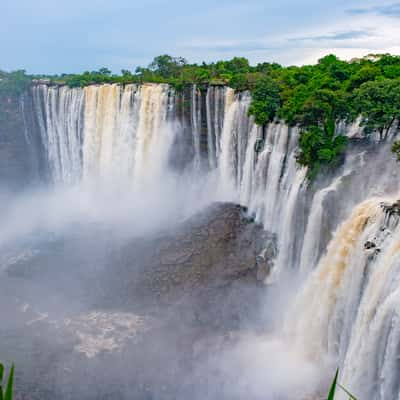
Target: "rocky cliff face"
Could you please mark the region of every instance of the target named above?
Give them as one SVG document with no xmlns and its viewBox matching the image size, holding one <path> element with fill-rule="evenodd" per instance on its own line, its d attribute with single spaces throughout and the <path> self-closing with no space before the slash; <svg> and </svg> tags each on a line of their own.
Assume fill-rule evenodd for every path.
<svg viewBox="0 0 400 400">
<path fill-rule="evenodd" d="M 0 97 L 0 183 L 8 189 L 13 190 L 26 186 L 30 181 L 36 177 L 35 165 L 36 161 L 33 156 L 31 146 L 33 146 L 28 137 L 27 124 L 23 110 L 23 103 L 22 99 L 16 96 L 8 96 L 4 95 Z"/>
<path fill-rule="evenodd" d="M 261 225 L 257 225 L 249 219 L 243 207 L 231 204 L 216 203 L 169 232 L 165 232 L 152 241 L 146 240 L 136 240 L 119 249 L 111 258 L 117 278 L 118 293 L 126 293 L 127 297 L 134 296 L 134 302 L 147 301 L 151 304 L 173 304 L 177 302 L 184 304 L 181 299 L 185 297 L 197 298 L 195 314 L 211 312 L 218 313 L 218 303 L 223 304 L 235 283 L 246 281 L 252 285 L 256 285 L 258 280 L 262 286 L 262 277 L 266 267 L 257 257 L 269 242 L 271 251 L 265 257 L 271 261 L 277 253 L 275 238 L 264 231 Z M 220 321 L 223 325 L 233 318 L 224 318 Z M 106 286 L 111 285 L 110 278 L 106 279 Z M 203 304 L 198 304 L 201 297 Z M 237 309 L 238 304 L 231 309 Z"/>
</svg>

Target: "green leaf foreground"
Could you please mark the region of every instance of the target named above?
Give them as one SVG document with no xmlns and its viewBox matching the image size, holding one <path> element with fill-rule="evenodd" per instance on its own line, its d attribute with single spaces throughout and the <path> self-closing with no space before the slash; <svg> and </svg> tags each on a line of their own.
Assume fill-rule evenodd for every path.
<svg viewBox="0 0 400 400">
<path fill-rule="evenodd" d="M 338 386 L 349 396 L 349 400 L 357 400 L 355 396 L 353 395 L 346 389 L 341 385 L 339 384 Z"/>
<path fill-rule="evenodd" d="M 337 384 L 337 380 L 339 371 L 339 369 L 337 369 L 335 375 L 334 379 L 332 383 L 329 391 L 328 398 L 327 400 L 334 400 L 335 396 L 336 388 Z"/>
<path fill-rule="evenodd" d="M 5 378 L 4 374 L 5 370 L 4 365 L 0 363 L 0 400 L 11 400 L 13 399 L 13 395 L 14 373 L 14 365 L 11 366 L 7 382 L 7 383 L 4 390 L 3 387 L 3 378 Z"/>
<path fill-rule="evenodd" d="M 339 383 L 338 382 L 339 369 L 337 369 L 332 383 L 330 388 L 327 400 L 333 400 L 335 399 L 336 389 L 339 388 L 342 390 L 349 396 L 349 400 L 357 400 L 357 398 L 353 395 L 345 388 Z"/>
</svg>

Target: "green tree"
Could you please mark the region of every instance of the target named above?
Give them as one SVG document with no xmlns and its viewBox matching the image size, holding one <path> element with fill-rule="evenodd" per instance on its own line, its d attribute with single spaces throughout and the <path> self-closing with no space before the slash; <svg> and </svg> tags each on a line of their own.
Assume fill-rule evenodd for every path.
<svg viewBox="0 0 400 400">
<path fill-rule="evenodd" d="M 385 139 L 393 125 L 400 117 L 400 78 L 395 79 L 383 79 L 383 80 L 367 82 L 361 85 L 359 89 L 355 93 L 355 97 L 354 102 L 356 106 L 356 113 L 362 115 L 362 120 L 361 124 L 367 134 L 378 131 L 381 139 Z"/>
<path fill-rule="evenodd" d="M 102 67 L 104 68 L 100 68 L 98 72 L 100 75 L 104 75 L 108 76 L 111 75 L 111 70 L 108 69 L 108 68 Z"/>
<path fill-rule="evenodd" d="M 181 68 L 187 64 L 186 60 L 181 57 L 173 57 L 167 54 L 155 57 L 153 61 L 149 64 L 149 70 L 159 75 L 164 78 L 173 77 L 177 76 Z"/>
<path fill-rule="evenodd" d="M 276 115 L 281 105 L 280 90 L 278 83 L 268 76 L 266 76 L 257 82 L 257 83 L 251 92 L 252 96 L 252 100 L 249 109 L 249 115 L 253 115 L 256 124 L 264 126 L 269 122 L 272 122 Z"/>
<path fill-rule="evenodd" d="M 348 139 L 342 135 L 335 135 L 330 132 L 324 130 L 319 127 L 313 126 L 302 132 L 299 142 L 300 150 L 297 157 L 298 164 L 309 167 L 308 175 L 311 179 L 315 177 L 321 167 L 326 166 L 332 166 L 339 162 L 340 157 L 344 154 Z"/>
<path fill-rule="evenodd" d="M 380 68 L 372 64 L 367 64 L 357 71 L 352 75 L 349 81 L 348 88 L 350 91 L 355 89 L 365 82 L 372 81 L 376 79 L 377 77 L 381 75 L 381 71 Z"/>
<path fill-rule="evenodd" d="M 250 71 L 250 66 L 249 62 L 246 58 L 242 57 L 234 57 L 233 59 L 225 62 L 225 69 L 230 72 L 234 74 L 246 73 Z"/>
</svg>

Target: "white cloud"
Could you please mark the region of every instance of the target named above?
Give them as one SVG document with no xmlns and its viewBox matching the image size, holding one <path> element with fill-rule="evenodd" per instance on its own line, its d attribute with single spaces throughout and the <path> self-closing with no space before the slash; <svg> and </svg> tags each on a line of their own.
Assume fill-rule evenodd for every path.
<svg viewBox="0 0 400 400">
<path fill-rule="evenodd" d="M 283 64 L 294 64 L 298 65 L 314 63 L 320 58 L 330 53 L 336 54 L 339 58 L 348 59 L 364 56 L 371 53 L 385 53 L 400 54 L 400 26 L 394 18 L 381 15 L 367 15 L 363 13 L 357 14 L 347 14 L 338 22 L 327 25 L 316 26 L 305 30 L 289 30 L 285 35 L 273 35 L 263 38 L 240 40 L 229 39 L 213 40 L 204 40 L 200 38 L 182 43 L 181 49 L 185 52 L 207 54 L 215 58 L 226 58 L 236 55 L 245 55 L 253 62 L 266 61 L 277 61 Z"/>
</svg>

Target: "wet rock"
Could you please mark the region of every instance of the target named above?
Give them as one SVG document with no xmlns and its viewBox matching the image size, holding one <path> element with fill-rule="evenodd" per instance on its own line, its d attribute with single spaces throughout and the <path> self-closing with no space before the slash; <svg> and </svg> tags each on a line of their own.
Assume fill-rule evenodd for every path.
<svg viewBox="0 0 400 400">
<path fill-rule="evenodd" d="M 371 241 L 367 241 L 364 245 L 364 247 L 366 250 L 370 250 L 371 249 L 376 248 L 376 244 L 375 243 Z"/>
<path fill-rule="evenodd" d="M 276 240 L 272 239 L 268 243 L 267 247 L 256 257 L 256 276 L 258 281 L 264 282 L 268 277 L 274 265 L 274 261 L 277 255 Z"/>
<path fill-rule="evenodd" d="M 183 249 L 173 249 L 171 252 L 171 249 L 168 253 L 167 251 L 163 254 L 161 256 L 161 264 L 164 265 L 178 264 L 183 263 L 189 260 L 192 255 L 193 254 L 191 250 Z"/>
<path fill-rule="evenodd" d="M 398 200 L 394 203 L 381 203 L 381 206 L 386 213 L 390 215 L 394 214 L 398 216 L 400 216 L 400 200 Z"/>
<path fill-rule="evenodd" d="M 249 222 L 244 209 L 238 205 L 218 203 L 199 213 L 175 228 L 161 234 L 155 239 L 141 240 L 140 245 L 134 240 L 113 254 L 109 262 L 113 267 L 113 275 L 105 278 L 105 290 L 118 293 L 128 301 L 136 302 L 136 297 L 140 297 L 140 302 L 153 302 L 156 298 L 153 293 L 161 293 L 156 301 L 163 301 L 169 304 L 189 294 L 194 298 L 202 291 L 217 291 L 217 287 L 231 285 L 237 281 L 245 281 L 254 285 L 270 272 L 272 265 L 270 260 L 276 256 L 275 239 L 264 231 L 260 225 Z M 110 278 L 119 289 L 110 291 Z M 112 302 L 116 301 L 113 293 Z"/>
</svg>

